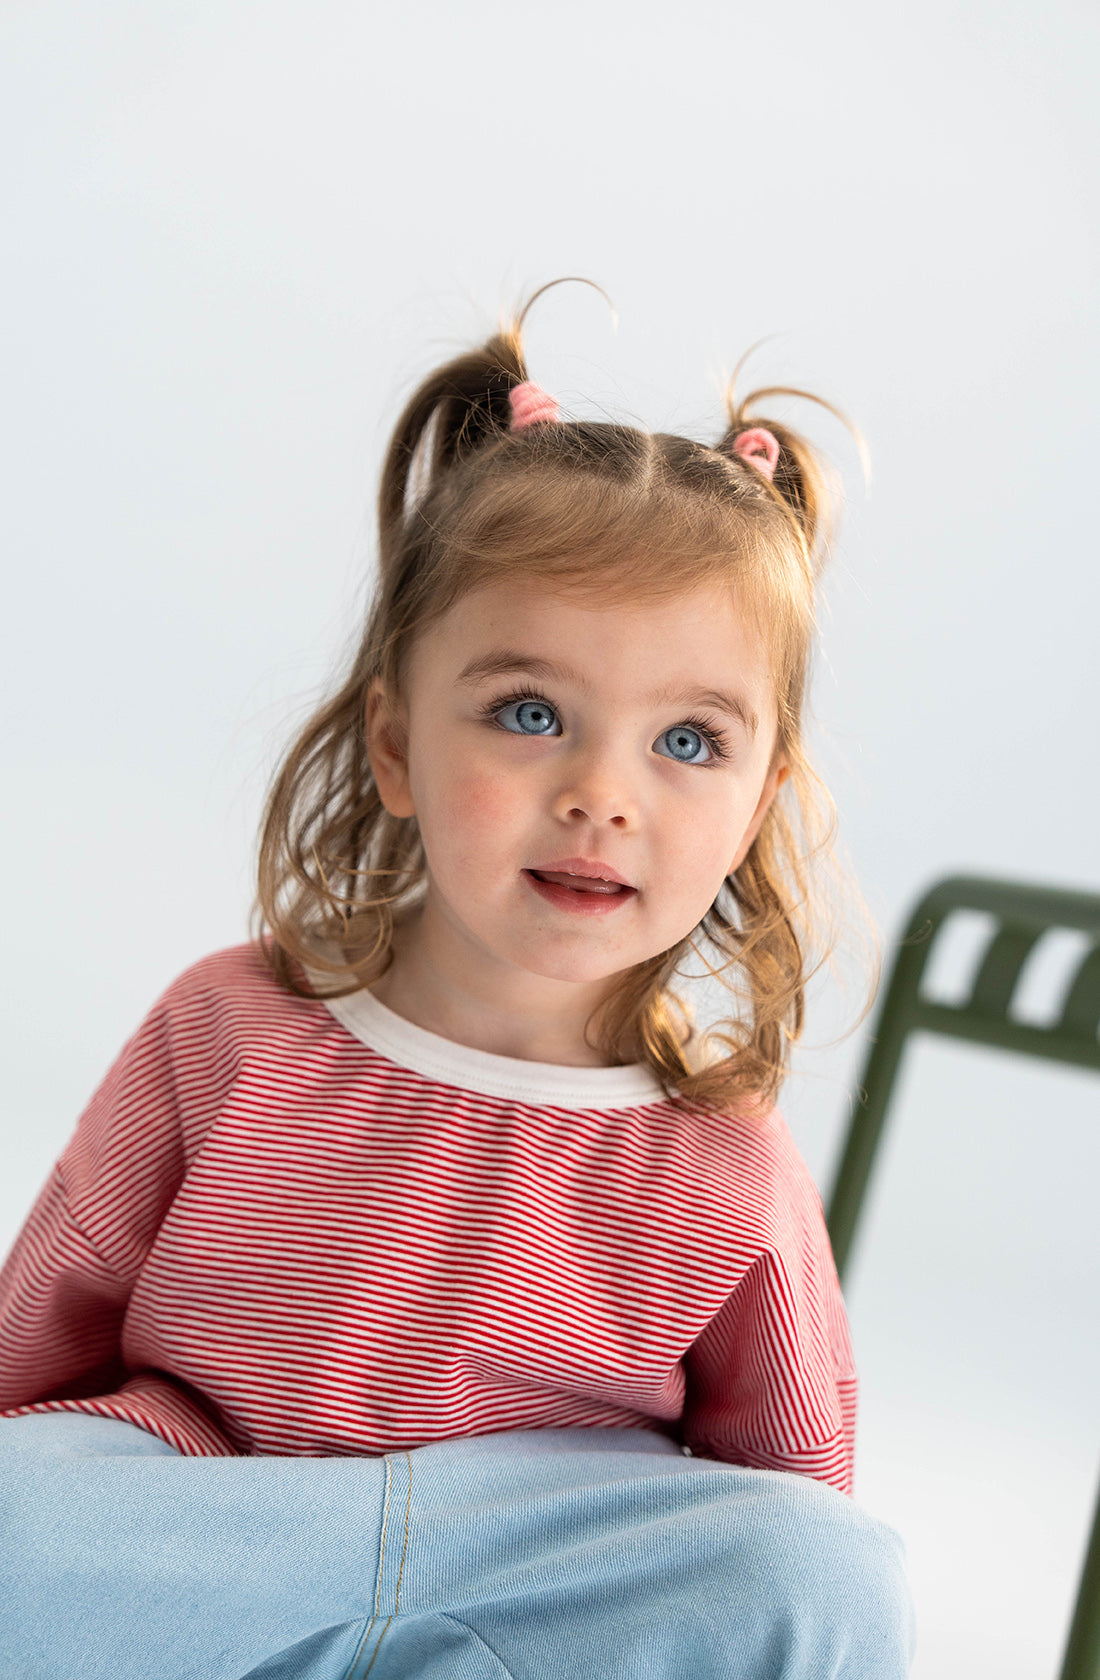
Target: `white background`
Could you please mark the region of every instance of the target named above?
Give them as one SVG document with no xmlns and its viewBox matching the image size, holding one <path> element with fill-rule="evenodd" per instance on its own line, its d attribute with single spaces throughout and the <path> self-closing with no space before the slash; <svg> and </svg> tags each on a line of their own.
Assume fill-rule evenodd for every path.
<svg viewBox="0 0 1100 1680">
<path fill-rule="evenodd" d="M 845 431 L 803 403 L 780 410 L 830 452 L 850 491 L 844 537 L 824 590 L 812 731 L 852 863 L 888 943 L 927 883 L 956 869 L 1098 889 L 1096 752 L 1097 110 L 1100 16 L 1081 0 L 919 6 L 594 3 L 368 6 L 317 0 L 139 5 L 10 0 L 0 11 L 0 164 L 5 245 L 2 410 L 7 932 L 2 1227 L 6 1247 L 105 1069 L 163 987 L 196 957 L 246 937 L 255 829 L 268 775 L 361 622 L 373 563 L 372 500 L 386 435 L 415 381 L 547 278 L 585 273 L 612 293 L 621 325 L 586 287 L 558 288 L 531 317 L 531 374 L 573 407 L 714 439 L 722 429 L 719 382 L 755 339 L 754 382 L 805 384 L 853 414 L 872 447 L 870 494 Z M 857 1497 L 905 1535 L 920 1620 L 919 1680 L 1055 1675 L 1097 1478 L 1098 1088 L 1089 1076 L 939 1043 L 914 1048 L 848 1290 L 864 1393 Z M 847 1004 L 834 984 L 817 988 L 809 1038 L 782 1104 L 823 1191 L 828 1191 L 869 1026 L 830 1046 Z"/>
</svg>

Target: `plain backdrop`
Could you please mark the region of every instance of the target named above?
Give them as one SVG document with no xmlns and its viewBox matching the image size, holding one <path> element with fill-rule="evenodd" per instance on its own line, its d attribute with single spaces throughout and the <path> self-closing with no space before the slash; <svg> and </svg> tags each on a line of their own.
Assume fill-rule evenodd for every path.
<svg viewBox="0 0 1100 1680">
<path fill-rule="evenodd" d="M 620 325 L 589 288 L 558 287 L 530 318 L 529 366 L 570 408 L 713 439 L 722 431 L 720 384 L 753 342 L 752 382 L 806 385 L 853 415 L 872 450 L 869 491 L 845 429 L 804 402 L 777 406 L 827 451 L 848 490 L 843 537 L 823 586 L 811 740 L 840 812 L 840 837 L 887 945 L 925 885 L 953 870 L 1099 888 L 1097 761 L 1097 128 L 1100 16 L 1094 3 L 748 4 L 378 4 L 9 0 L 0 11 L 0 170 L 5 244 L 0 519 L 4 565 L 6 981 L 1 1223 L 7 1247 L 97 1083 L 158 994 L 192 960 L 246 937 L 257 821 L 268 777 L 359 628 L 372 579 L 375 478 L 389 429 L 415 381 L 548 278 L 582 273 L 609 290 Z M 856 1496 L 905 1536 L 920 1621 L 919 1680 L 1055 1675 L 1086 1532 L 1098 1460 L 1097 1083 L 1086 1076 L 941 1043 L 914 1048 L 847 1291 L 864 1392 Z M 870 1024 L 836 1040 L 859 1006 L 856 968 L 822 980 L 783 1110 L 827 1194 Z"/>
</svg>

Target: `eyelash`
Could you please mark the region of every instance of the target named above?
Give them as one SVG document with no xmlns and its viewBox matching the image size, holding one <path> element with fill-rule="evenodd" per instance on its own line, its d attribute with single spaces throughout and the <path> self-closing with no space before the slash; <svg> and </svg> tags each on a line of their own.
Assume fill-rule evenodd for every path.
<svg viewBox="0 0 1100 1680">
<path fill-rule="evenodd" d="M 718 727 L 693 714 L 679 721 L 699 734 L 704 739 L 714 757 L 698 768 L 712 768 L 718 763 L 724 762 L 731 757 L 729 736 Z M 479 710 L 478 717 L 486 721 L 494 720 L 497 713 L 511 705 L 527 700 L 546 702 L 545 695 L 532 688 L 523 688 L 491 701 Z"/>
</svg>

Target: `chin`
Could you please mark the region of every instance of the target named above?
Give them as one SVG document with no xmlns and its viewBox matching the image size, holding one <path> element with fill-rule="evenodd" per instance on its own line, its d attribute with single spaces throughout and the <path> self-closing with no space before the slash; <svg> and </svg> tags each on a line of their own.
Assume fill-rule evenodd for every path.
<svg viewBox="0 0 1100 1680">
<path fill-rule="evenodd" d="M 505 959 L 517 969 L 539 978 L 574 985 L 593 985 L 620 973 L 644 959 L 640 958 L 624 961 L 608 955 L 591 951 L 583 961 L 575 954 L 563 953 L 557 960 L 549 953 L 542 958 L 528 947 Z"/>
</svg>

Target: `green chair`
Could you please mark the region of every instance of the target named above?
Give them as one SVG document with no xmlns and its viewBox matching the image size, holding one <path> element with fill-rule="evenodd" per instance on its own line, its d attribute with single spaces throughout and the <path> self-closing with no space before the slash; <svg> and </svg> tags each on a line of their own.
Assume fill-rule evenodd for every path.
<svg viewBox="0 0 1100 1680">
<path fill-rule="evenodd" d="M 935 884 L 918 903 L 902 936 L 872 1036 L 872 1046 L 858 1086 L 860 1098 L 847 1138 L 830 1203 L 827 1222 L 838 1270 L 842 1279 L 905 1046 L 911 1033 L 928 1032 L 1100 1071 L 1100 895 L 976 877 L 952 877 Z M 1068 987 L 1058 1019 L 1048 1027 L 1022 1023 L 1007 1014 L 1024 962 L 1043 934 L 1052 929 L 1075 929 L 1087 935 L 1091 941 Z M 996 926 L 966 999 L 957 1005 L 931 1001 L 921 993 L 921 983 L 939 932 L 953 911 L 982 911 L 994 917 Z M 1061 1672 L 1060 1680 L 1100 1680 L 1100 1502 L 1098 1498 Z"/>
</svg>

